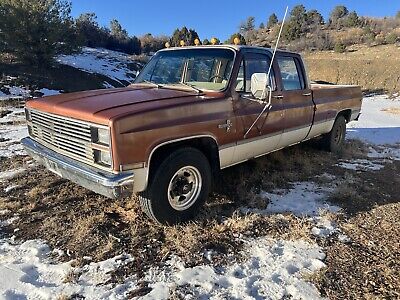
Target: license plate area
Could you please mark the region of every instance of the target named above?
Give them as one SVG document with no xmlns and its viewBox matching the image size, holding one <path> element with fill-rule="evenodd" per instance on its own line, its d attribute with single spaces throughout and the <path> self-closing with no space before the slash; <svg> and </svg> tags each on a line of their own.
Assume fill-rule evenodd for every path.
<svg viewBox="0 0 400 300">
<path fill-rule="evenodd" d="M 61 177 L 62 177 L 61 173 L 57 164 L 54 162 L 50 160 L 46 159 L 45 164 L 47 169 L 56 174 L 60 176 Z"/>
</svg>

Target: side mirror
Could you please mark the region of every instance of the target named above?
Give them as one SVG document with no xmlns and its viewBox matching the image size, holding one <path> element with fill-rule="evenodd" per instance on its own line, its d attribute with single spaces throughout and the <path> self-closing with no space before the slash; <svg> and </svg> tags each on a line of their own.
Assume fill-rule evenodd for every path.
<svg viewBox="0 0 400 300">
<path fill-rule="evenodd" d="M 251 77 L 251 92 L 253 96 L 257 99 L 261 100 L 265 100 L 267 95 L 266 92 L 268 82 L 266 73 L 253 73 Z"/>
</svg>

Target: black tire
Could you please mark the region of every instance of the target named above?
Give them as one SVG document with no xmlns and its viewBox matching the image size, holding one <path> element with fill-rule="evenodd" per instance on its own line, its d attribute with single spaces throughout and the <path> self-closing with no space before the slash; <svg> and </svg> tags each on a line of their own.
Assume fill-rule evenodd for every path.
<svg viewBox="0 0 400 300">
<path fill-rule="evenodd" d="M 142 208 L 149 218 L 160 224 L 172 225 L 187 221 L 194 218 L 198 213 L 206 200 L 210 191 L 211 185 L 211 168 L 208 160 L 202 152 L 193 148 L 182 148 L 175 151 L 165 158 L 159 166 L 152 177 L 146 190 L 138 194 L 139 201 Z M 188 201 L 188 207 L 179 204 L 184 203 Z M 195 184 L 198 180 L 200 175 L 200 184 Z M 184 193 L 189 190 L 188 194 Z"/>
<path fill-rule="evenodd" d="M 325 148 L 329 151 L 334 153 L 338 153 L 342 151 L 343 149 L 344 144 L 346 135 L 346 120 L 343 115 L 339 115 L 336 119 L 333 126 L 332 130 L 327 134 L 323 137 L 323 143 Z"/>
</svg>

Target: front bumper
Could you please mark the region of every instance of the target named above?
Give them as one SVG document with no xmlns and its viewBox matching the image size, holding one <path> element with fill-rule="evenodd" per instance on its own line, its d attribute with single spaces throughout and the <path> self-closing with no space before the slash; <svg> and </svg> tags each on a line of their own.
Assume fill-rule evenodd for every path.
<svg viewBox="0 0 400 300">
<path fill-rule="evenodd" d="M 38 162 L 54 173 L 79 185 L 100 194 L 110 198 L 116 198 L 130 195 L 132 193 L 133 185 L 133 172 L 127 172 L 115 174 L 98 169 L 78 162 L 63 155 L 57 153 L 45 147 L 28 137 L 21 140 L 21 142 L 28 154 Z"/>
</svg>

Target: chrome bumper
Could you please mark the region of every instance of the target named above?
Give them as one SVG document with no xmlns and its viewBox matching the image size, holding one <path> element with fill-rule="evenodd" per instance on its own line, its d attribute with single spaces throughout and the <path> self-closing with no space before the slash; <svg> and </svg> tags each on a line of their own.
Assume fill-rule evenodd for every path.
<svg viewBox="0 0 400 300">
<path fill-rule="evenodd" d="M 130 195 L 132 193 L 134 172 L 127 172 L 116 174 L 98 169 L 78 162 L 63 155 L 57 153 L 41 145 L 30 138 L 25 138 L 20 141 L 28 154 L 38 162 L 43 165 L 49 170 L 63 178 L 68 179 L 83 187 L 110 198 L 116 198 Z"/>
</svg>

